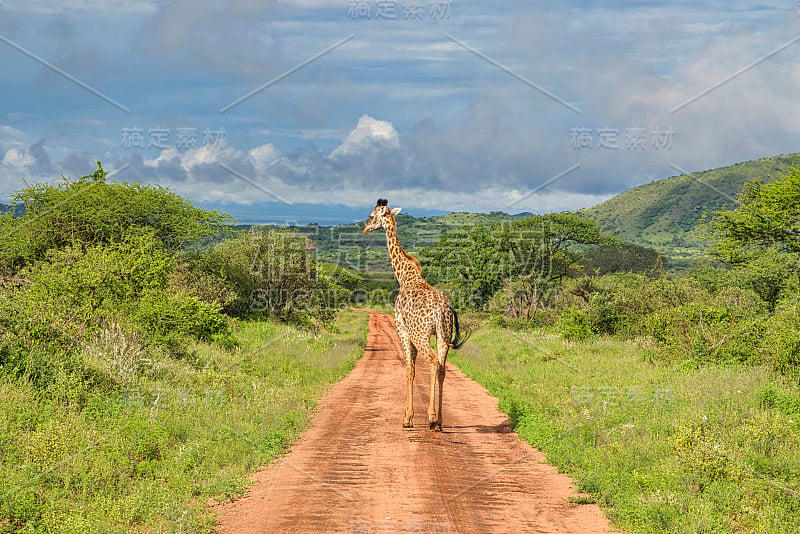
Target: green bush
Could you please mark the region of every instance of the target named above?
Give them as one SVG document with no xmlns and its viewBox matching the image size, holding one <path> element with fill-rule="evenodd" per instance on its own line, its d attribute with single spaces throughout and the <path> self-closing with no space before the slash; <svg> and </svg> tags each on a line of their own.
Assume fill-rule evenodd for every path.
<svg viewBox="0 0 800 534">
<path fill-rule="evenodd" d="M 182 258 L 171 273 L 168 282 L 168 291 L 172 294 L 178 294 L 195 297 L 204 302 L 217 305 L 224 311 L 235 309 L 239 296 L 234 287 L 216 274 L 204 271 L 192 259 Z"/>
<path fill-rule="evenodd" d="M 73 182 L 65 177 L 60 184 L 37 184 L 26 187 L 13 195 L 12 204 L 15 208 L 24 206 L 24 214 L 15 218 L 10 211 L 0 216 L 0 226 L 5 240 L 0 251 L 0 273 L 12 274 L 25 266 L 42 259 L 48 251 L 79 245 L 109 244 L 123 240 L 126 236 L 143 229 L 154 234 L 166 248 L 176 250 L 204 238 L 219 236 L 231 220 L 229 216 L 220 212 L 201 209 L 167 189 L 159 186 L 136 183 L 106 181 L 107 174 L 98 161 L 98 170 Z"/>
<path fill-rule="evenodd" d="M 84 384 L 107 385 L 111 382 L 125 383 L 135 375 L 138 364 L 124 361 L 132 354 L 111 350 L 113 344 L 105 343 L 101 359 L 110 359 L 101 370 L 90 364 L 80 355 L 98 349 L 98 338 L 115 325 L 123 330 L 117 335 L 118 341 L 145 335 L 142 344 L 157 350 L 160 344 L 173 354 L 182 354 L 189 339 L 213 341 L 229 347 L 236 344 L 228 321 L 216 304 L 204 302 L 193 296 L 169 290 L 169 281 L 175 266 L 175 258 L 154 233 L 141 231 L 124 237 L 120 242 L 83 246 L 75 245 L 48 251 L 43 259 L 26 271 L 33 284 L 3 292 L 0 301 L 0 364 L 4 373 L 30 381 L 39 389 L 51 395 L 69 395 L 69 391 L 52 391 L 51 385 L 74 379 Z"/>
<path fill-rule="evenodd" d="M 119 242 L 86 246 L 75 245 L 48 251 L 44 260 L 31 269 L 30 276 L 34 282 L 27 291 L 30 298 L 40 303 L 53 302 L 65 312 L 80 310 L 86 314 L 92 314 L 101 310 L 105 313 L 115 310 L 122 304 L 137 300 L 143 293 L 164 290 L 175 263 L 173 255 L 168 252 L 154 233 L 145 232 L 126 236 Z"/>
<path fill-rule="evenodd" d="M 592 297 L 587 307 L 588 318 L 593 332 L 601 334 L 610 334 L 625 333 L 629 332 L 631 323 L 636 321 L 627 308 L 610 295 L 597 294 Z"/>
<path fill-rule="evenodd" d="M 786 415 L 798 418 L 800 423 L 800 396 L 790 394 L 774 383 L 770 382 L 765 384 L 759 394 L 759 403 L 762 408 L 776 408 Z"/>
<path fill-rule="evenodd" d="M 48 253 L 49 263 L 42 263 L 30 273 L 34 282 L 25 294 L 33 308 L 41 308 L 46 302 L 55 307 L 61 317 L 78 316 L 86 331 L 80 338 L 84 341 L 107 325 L 109 320 L 121 315 L 129 317 L 150 336 L 150 343 L 162 343 L 171 348 L 177 348 L 179 338 L 185 337 L 207 341 L 219 341 L 230 347 L 234 342 L 227 320 L 220 311 L 219 305 L 205 302 L 194 296 L 169 290 L 169 282 L 176 263 L 174 255 L 163 247 L 159 238 L 152 233 L 143 233 L 125 237 L 118 243 L 89 246 L 81 253 L 73 247 Z"/>
<path fill-rule="evenodd" d="M 350 290 L 344 285 L 340 285 L 326 275 L 325 270 L 318 267 L 313 256 L 311 243 L 303 236 L 291 231 L 260 227 L 221 243 L 195 258 L 196 269 L 221 281 L 225 299 L 221 303 L 223 312 L 237 316 L 271 317 L 312 328 L 316 322 L 327 324 L 331 321 L 336 311 L 349 300 Z M 342 273 L 331 271 L 336 277 Z"/>
<path fill-rule="evenodd" d="M 236 342 L 226 318 L 220 311 L 219 307 L 202 301 L 192 296 L 174 296 L 159 292 L 145 295 L 138 303 L 134 318 L 155 343 L 159 343 L 174 349 L 180 347 L 185 337 L 208 342 L 217 342 L 224 346 L 231 347 L 236 346 Z"/>
<path fill-rule="evenodd" d="M 798 259 L 796 254 L 790 254 L 780 253 L 773 249 L 768 249 L 749 261 L 735 267 L 730 273 L 737 286 L 751 290 L 760 297 L 770 311 L 774 311 L 778 303 L 784 296 L 797 294 L 798 288 Z"/>
<path fill-rule="evenodd" d="M 746 362 L 759 363 L 768 360 L 783 373 L 790 373 L 800 365 L 800 322 L 797 318 L 796 305 L 783 304 L 770 316 L 771 303 L 740 276 L 743 271 L 728 271 L 726 276 L 706 270 L 698 270 L 691 277 L 650 279 L 644 275 L 618 274 L 577 280 L 568 285 L 564 293 L 570 306 L 560 312 L 560 329 L 567 339 L 582 339 L 591 333 L 617 336 L 626 339 L 649 337 L 656 346 L 654 357 L 671 360 L 692 359 L 696 362 Z"/>
<path fill-rule="evenodd" d="M 689 482 L 694 483 L 701 492 L 709 484 L 719 480 L 737 480 L 743 477 L 745 473 L 744 468 L 740 463 L 736 462 L 732 454 L 725 449 L 724 442 L 720 436 L 714 435 L 711 425 L 706 421 L 688 423 L 675 430 L 670 437 L 670 442 L 672 449 L 680 463 L 690 477 Z"/>
<path fill-rule="evenodd" d="M 651 337 L 659 348 L 663 356 L 669 359 L 692 359 L 698 362 L 735 362 L 758 361 L 758 353 L 753 341 L 759 339 L 762 334 L 759 322 L 751 316 L 737 315 L 739 311 L 722 306 L 694 302 L 681 306 L 658 311 L 644 318 L 641 323 L 643 333 Z"/>
<path fill-rule="evenodd" d="M 795 297 L 778 305 L 776 312 L 764 322 L 764 333 L 760 340 L 759 348 L 765 359 L 774 369 L 783 374 L 794 377 L 800 381 L 800 301 Z"/>
<path fill-rule="evenodd" d="M 578 308 L 570 308 L 559 318 L 558 327 L 559 331 L 564 338 L 571 341 L 578 341 L 586 339 L 595 334 L 592 328 L 591 321 L 588 315 L 582 310 Z"/>
</svg>

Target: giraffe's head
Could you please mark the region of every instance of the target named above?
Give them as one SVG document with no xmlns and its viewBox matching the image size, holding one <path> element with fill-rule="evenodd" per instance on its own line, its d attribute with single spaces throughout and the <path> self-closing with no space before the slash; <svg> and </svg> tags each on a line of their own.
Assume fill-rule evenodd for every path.
<svg viewBox="0 0 800 534">
<path fill-rule="evenodd" d="M 398 214 L 401 210 L 401 208 L 395 208 L 390 210 L 387 205 L 388 201 L 385 199 L 378 199 L 375 207 L 370 214 L 369 218 L 365 222 L 362 229 L 362 234 L 367 234 L 376 229 L 381 228 L 385 228 L 389 225 L 395 225 L 394 216 Z"/>
</svg>

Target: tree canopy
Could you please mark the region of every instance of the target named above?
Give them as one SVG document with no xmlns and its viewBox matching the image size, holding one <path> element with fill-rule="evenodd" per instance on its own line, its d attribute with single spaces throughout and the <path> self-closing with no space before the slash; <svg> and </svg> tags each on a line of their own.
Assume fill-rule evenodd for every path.
<svg viewBox="0 0 800 534">
<path fill-rule="evenodd" d="M 520 306 L 529 311 L 551 289 L 573 270 L 581 255 L 575 250 L 576 246 L 594 245 L 607 241 L 593 222 L 565 212 L 527 217 L 487 227 L 480 225 L 444 233 L 436 246 L 423 251 L 426 267 L 426 275 L 434 282 L 441 282 L 453 286 L 458 301 L 468 307 L 480 309 L 505 285 L 515 285 L 511 306 Z"/>
<path fill-rule="evenodd" d="M 767 248 L 775 247 L 779 252 L 800 253 L 800 167 L 794 166 L 787 173 L 770 184 L 765 185 L 758 181 L 746 183 L 744 191 L 740 194 L 735 208 L 712 212 L 711 229 L 717 240 L 711 251 L 726 262 L 739 263 L 746 261 Z"/>
<path fill-rule="evenodd" d="M 47 250 L 73 245 L 91 245 L 118 242 L 128 235 L 140 233 L 143 229 L 154 234 L 168 249 L 176 250 L 197 239 L 217 235 L 232 221 L 229 215 L 200 208 L 166 188 L 148 184 L 109 181 L 107 173 L 98 160 L 98 168 L 91 174 L 72 180 L 62 177 L 61 183 L 41 183 L 27 186 L 13 195 L 11 210 L 0 215 L 0 229 L 4 237 L 0 250 L 0 272 L 11 273 L 25 265 L 41 259 Z"/>
</svg>

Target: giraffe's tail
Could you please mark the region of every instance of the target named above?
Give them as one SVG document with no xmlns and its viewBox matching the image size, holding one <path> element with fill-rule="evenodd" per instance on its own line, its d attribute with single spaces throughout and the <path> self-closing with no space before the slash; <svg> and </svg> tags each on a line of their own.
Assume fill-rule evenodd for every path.
<svg viewBox="0 0 800 534">
<path fill-rule="evenodd" d="M 451 306 L 449 307 L 453 317 L 453 322 L 455 334 L 451 344 L 451 349 L 460 349 L 472 334 L 470 327 L 467 325 L 460 325 L 457 313 L 454 308 Z"/>
</svg>

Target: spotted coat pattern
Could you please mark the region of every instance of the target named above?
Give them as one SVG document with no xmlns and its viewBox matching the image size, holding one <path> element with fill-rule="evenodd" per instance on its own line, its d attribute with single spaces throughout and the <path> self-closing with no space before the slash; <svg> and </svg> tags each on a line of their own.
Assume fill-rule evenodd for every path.
<svg viewBox="0 0 800 534">
<path fill-rule="evenodd" d="M 394 313 L 397 331 L 405 353 L 407 372 L 407 397 L 403 427 L 413 427 L 413 382 L 417 355 L 421 354 L 428 360 L 431 370 L 430 402 L 428 412 L 430 429 L 441 431 L 442 419 L 442 392 L 445 374 L 445 365 L 448 351 L 451 346 L 454 319 L 448 296 L 432 286 L 424 279 L 419 261 L 404 250 L 398 240 L 396 215 L 401 209 L 389 209 L 385 200 L 380 199 L 362 228 L 365 235 L 378 228 L 384 228 L 392 267 L 399 284 L 399 292 L 395 302 Z M 430 340 L 433 335 L 436 339 L 436 352 L 431 348 Z M 436 385 L 438 381 L 438 407 L 436 401 Z"/>
</svg>

